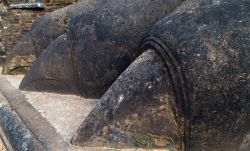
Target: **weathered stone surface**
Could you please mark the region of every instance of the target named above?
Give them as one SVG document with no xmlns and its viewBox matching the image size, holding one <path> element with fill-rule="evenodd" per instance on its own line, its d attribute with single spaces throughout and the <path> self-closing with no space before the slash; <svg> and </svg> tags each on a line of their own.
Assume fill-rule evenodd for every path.
<svg viewBox="0 0 250 151">
<path fill-rule="evenodd" d="M 149 32 L 144 40 L 143 49 L 150 48 L 156 50 L 162 54 L 169 69 L 170 75 L 172 75 L 173 82 L 180 107 L 183 111 L 186 118 L 185 132 L 186 144 L 186 150 L 196 151 L 221 150 L 233 151 L 238 150 L 246 151 L 247 150 L 239 148 L 243 142 L 246 133 L 249 133 L 250 127 L 250 101 L 250 39 L 250 1 L 246 0 L 220 0 L 216 1 L 212 0 L 197 0 L 185 2 L 178 10 L 155 25 Z"/>
<path fill-rule="evenodd" d="M 166 116 L 175 113 L 179 113 L 177 117 L 166 122 L 162 119 L 162 124 L 153 125 L 156 130 L 151 129 L 144 129 L 151 124 L 138 124 L 141 126 L 136 127 L 136 131 L 148 132 L 150 130 L 156 133 L 161 130 L 159 126 L 165 126 L 171 129 L 184 130 L 180 133 L 183 137 L 183 150 L 192 151 L 206 151 L 210 150 L 227 151 L 245 151 L 249 150 L 250 112 L 250 54 L 249 50 L 250 48 L 250 2 L 247 0 L 233 0 L 229 1 L 225 0 L 216 1 L 212 0 L 196 0 L 192 1 L 187 1 L 172 14 L 156 24 L 146 35 L 140 48 L 146 52 L 131 65 L 126 70 L 113 84 L 87 118 L 77 132 L 72 142 L 78 145 L 85 145 L 96 140 L 106 140 L 110 134 L 118 137 L 121 136 L 117 131 L 124 135 L 118 141 L 126 140 L 126 130 L 133 129 L 136 124 L 143 120 L 143 116 L 138 116 L 134 122 L 132 114 L 144 109 L 142 113 L 148 117 L 146 118 L 151 122 L 157 119 L 160 108 L 156 107 L 156 112 L 149 112 L 152 110 L 146 110 L 148 100 L 152 103 L 148 106 L 151 108 L 155 107 L 152 102 L 157 102 L 164 98 L 168 103 L 174 102 L 174 110 L 166 109 L 164 115 Z M 159 53 L 162 59 L 142 59 L 141 57 L 157 58 L 155 54 L 152 50 Z M 170 121 L 180 121 L 176 119 L 184 119 L 176 125 L 172 125 Z M 167 131 L 159 134 L 169 134 Z M 165 108 L 170 104 L 164 104 Z M 101 137 L 105 139 L 96 139 Z M 112 134 L 115 129 L 116 133 Z"/>
<path fill-rule="evenodd" d="M 96 145 L 113 145 L 117 144 L 119 146 L 133 147 L 135 146 L 139 147 L 166 148 L 174 148 L 181 149 L 183 141 L 182 138 L 183 133 L 182 128 L 183 124 L 183 120 L 176 105 L 176 99 L 167 69 L 161 58 L 155 51 L 149 50 L 141 55 L 139 58 L 134 61 L 114 83 L 100 100 L 96 107 L 91 112 L 88 117 L 78 130 L 77 133 L 73 139 L 73 144 L 83 146 Z"/>
<path fill-rule="evenodd" d="M 51 43 L 52 44 L 47 48 L 46 53 L 44 53 L 39 57 L 30 70 L 27 76 L 29 77 L 25 78 L 24 78 L 20 87 L 22 90 L 24 83 L 26 87 L 38 91 L 52 91 L 64 93 L 73 93 L 78 94 L 78 92 L 74 78 L 74 72 L 72 60 L 70 55 L 69 42 L 67 37 L 66 34 L 64 34 Z M 47 78 L 44 78 L 45 73 Z M 55 77 L 55 73 L 56 75 L 58 77 Z"/>
<path fill-rule="evenodd" d="M 11 9 L 44 9 L 46 7 L 44 3 L 18 3 L 16 4 L 10 4 L 9 7 Z"/>
<path fill-rule="evenodd" d="M 103 94 L 113 82 L 120 74 L 136 57 L 140 53 L 137 49 L 138 44 L 143 34 L 159 19 L 167 15 L 177 7 L 182 1 L 180 0 L 161 0 L 157 1 L 145 0 L 136 1 L 132 0 L 120 0 L 122 1 L 111 0 L 96 6 L 92 11 L 84 12 L 82 14 L 71 19 L 67 33 L 67 37 L 68 41 L 61 50 L 59 46 L 53 43 L 63 43 L 61 37 L 61 41 L 55 40 L 33 65 L 21 84 L 19 88 L 26 90 L 41 90 L 37 87 L 42 87 L 43 83 L 47 85 L 56 81 L 66 86 L 69 86 L 73 84 L 66 82 L 68 81 L 74 81 L 74 84 L 81 95 L 94 98 L 102 96 Z M 52 60 L 56 60 L 60 58 L 60 52 L 64 57 L 64 52 L 68 52 L 70 55 L 67 59 L 71 59 L 73 67 L 71 64 L 67 64 L 66 70 L 61 67 L 65 65 L 63 61 L 51 62 L 46 66 L 42 66 L 47 60 L 45 56 L 49 56 L 48 55 L 52 49 L 58 58 L 50 59 Z M 61 74 L 67 75 L 70 79 L 66 80 L 61 78 Z M 71 91 L 71 87 L 61 87 L 67 91 Z M 71 73 L 73 68 L 73 76 L 72 78 Z M 32 87 L 28 86 L 32 82 Z"/>
</svg>

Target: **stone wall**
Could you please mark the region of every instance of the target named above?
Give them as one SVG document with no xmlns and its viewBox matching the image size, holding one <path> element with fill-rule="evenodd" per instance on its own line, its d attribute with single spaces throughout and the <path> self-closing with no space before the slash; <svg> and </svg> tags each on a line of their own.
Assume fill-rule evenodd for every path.
<svg viewBox="0 0 250 151">
<path fill-rule="evenodd" d="M 0 66 L 8 52 L 11 51 L 14 46 L 27 31 L 29 31 L 34 20 L 48 12 L 54 11 L 55 10 L 66 6 L 67 5 L 71 4 L 76 0 L 39 0 L 41 1 L 33 0 L 0 0 Z M 33 3 L 35 2 L 40 2 L 45 4 L 46 5 L 45 9 L 10 9 L 10 5 L 12 4 L 21 3 Z"/>
</svg>

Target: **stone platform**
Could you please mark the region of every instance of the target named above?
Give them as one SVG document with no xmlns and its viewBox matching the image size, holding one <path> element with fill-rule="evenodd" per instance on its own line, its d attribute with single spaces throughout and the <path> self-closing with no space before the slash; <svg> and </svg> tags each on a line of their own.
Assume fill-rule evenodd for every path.
<svg viewBox="0 0 250 151">
<path fill-rule="evenodd" d="M 0 75 L 0 118 L 1 130 L 0 132 L 3 143 L 7 150 L 22 150 L 23 145 L 27 142 L 34 146 L 40 143 L 50 150 L 68 150 L 85 151 L 119 150 L 143 150 L 145 149 L 123 149 L 119 147 L 115 148 L 99 147 L 80 147 L 71 145 L 70 141 L 79 126 L 86 117 L 97 102 L 99 100 L 93 99 L 87 99 L 73 95 L 64 95 L 52 93 L 38 92 L 30 92 L 17 90 L 23 76 L 18 75 L 12 76 Z M 31 146 L 29 145 L 25 147 Z"/>
</svg>

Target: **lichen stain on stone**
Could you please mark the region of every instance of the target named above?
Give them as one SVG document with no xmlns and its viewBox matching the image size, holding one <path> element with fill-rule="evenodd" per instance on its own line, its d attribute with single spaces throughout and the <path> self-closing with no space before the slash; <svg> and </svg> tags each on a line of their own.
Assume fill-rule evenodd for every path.
<svg viewBox="0 0 250 151">
<path fill-rule="evenodd" d="M 155 135 L 150 133 L 147 133 L 143 134 L 135 134 L 134 139 L 134 146 L 139 147 L 144 147 L 142 148 L 149 147 L 156 147 L 160 148 L 167 147 L 173 144 L 173 140 L 171 138 Z"/>
<path fill-rule="evenodd" d="M 63 19 L 64 27 L 67 29 L 69 26 L 70 21 L 70 17 L 66 15 L 65 15 Z"/>
<path fill-rule="evenodd" d="M 179 136 L 179 140 L 183 139 L 180 137 L 183 136 L 184 132 L 183 126 L 184 124 L 184 119 L 181 115 L 181 113 L 177 107 L 175 100 L 176 99 L 174 94 L 167 94 L 163 95 L 157 96 L 154 98 L 157 99 L 161 102 L 161 105 L 153 111 L 156 111 L 151 113 L 155 115 L 157 114 L 165 116 L 167 116 L 168 120 L 169 124 L 168 122 L 169 127 L 173 127 L 169 129 L 176 132 L 174 133 Z"/>
<path fill-rule="evenodd" d="M 227 54 L 224 54 L 222 53 L 215 47 L 209 44 L 206 44 L 208 50 L 207 57 L 209 61 L 211 61 L 214 71 L 221 71 L 219 70 L 223 67 L 221 66 L 228 64 L 228 58 Z"/>
<path fill-rule="evenodd" d="M 206 45 L 208 46 L 208 55 L 207 56 L 210 61 L 215 61 L 216 60 L 218 56 L 217 57 L 216 51 L 214 47 L 210 45 Z"/>
</svg>

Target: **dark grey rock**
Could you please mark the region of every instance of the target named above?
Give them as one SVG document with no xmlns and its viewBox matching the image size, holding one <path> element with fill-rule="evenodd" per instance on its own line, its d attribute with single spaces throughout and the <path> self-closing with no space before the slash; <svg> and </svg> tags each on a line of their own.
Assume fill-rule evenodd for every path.
<svg viewBox="0 0 250 151">
<path fill-rule="evenodd" d="M 148 33 L 143 42 L 143 49 L 151 48 L 162 54 L 173 80 L 179 107 L 182 111 L 186 120 L 185 128 L 186 150 L 196 151 L 219 150 L 236 151 L 245 150 L 239 148 L 243 142 L 244 136 L 250 129 L 250 101 L 250 50 L 250 0 L 220 0 L 216 1 L 212 0 L 196 0 L 194 1 L 186 1 L 178 10 L 155 25 Z"/>
<path fill-rule="evenodd" d="M 140 53 L 137 48 L 142 35 L 159 19 L 167 15 L 175 9 L 182 1 L 180 0 L 158 0 L 160 1 L 142 0 L 137 1 L 131 0 L 122 0 L 120 1 L 112 0 L 96 6 L 92 11 L 84 12 L 81 15 L 71 18 L 66 35 L 69 42 L 64 42 L 64 49 L 54 43 L 63 43 L 63 38 L 60 37 L 51 44 L 48 48 L 32 66 L 30 70 L 21 83 L 20 88 L 26 90 L 38 90 L 40 91 L 43 84 L 55 83 L 62 86 L 62 88 L 57 87 L 54 91 L 58 91 L 58 89 L 66 89 L 62 92 L 68 91 L 72 91 L 71 84 L 75 85 L 74 89 L 78 91 L 80 95 L 87 97 L 97 98 L 101 97 L 108 88 L 120 74 Z M 64 51 L 69 53 L 67 60 L 71 59 L 71 63 L 66 64 L 62 61 L 55 61 L 64 56 Z M 51 51 L 56 54 L 54 59 L 47 59 Z M 75 81 L 72 83 L 68 83 L 67 81 Z M 63 78 L 60 77 L 64 74 Z M 60 54 L 62 51 L 62 57 Z"/>
<path fill-rule="evenodd" d="M 102 142 L 106 145 L 111 146 L 116 145 L 130 147 L 138 147 L 171 148 L 182 149 L 182 133 L 183 117 L 179 114 L 180 112 L 177 107 L 173 89 L 167 69 L 160 56 L 155 51 L 149 50 L 144 53 L 131 64 L 112 85 L 100 100 L 100 101 L 88 116 L 78 130 L 72 141 L 74 145 L 87 146 L 91 144 L 98 145 L 100 144 L 94 144 L 96 138 L 103 138 L 103 140 L 108 140 L 108 142 Z"/>
<path fill-rule="evenodd" d="M 72 141 L 75 144 L 83 146 L 89 144 L 96 137 L 106 137 L 112 129 L 121 129 L 121 132 L 129 132 L 142 133 L 149 132 L 172 139 L 175 145 L 180 146 L 179 149 L 187 151 L 249 151 L 250 111 L 250 51 L 250 1 L 246 0 L 221 0 L 217 1 L 211 0 L 191 0 L 185 2 L 173 13 L 153 26 L 149 32 L 145 35 L 140 48 L 145 52 L 128 67 L 112 85 L 86 119 L 78 130 Z M 169 118 L 158 119 L 157 116 L 160 109 L 161 100 L 165 100 L 166 103 L 175 102 L 170 104 L 165 104 L 166 109 L 164 115 Z M 146 115 L 148 121 L 154 123 L 152 127 L 144 123 L 134 127 L 134 123 L 141 123 L 138 121 L 143 121 L 143 115 Z M 145 109 L 147 106 L 155 109 L 153 113 Z M 133 120 L 132 115 L 139 112 L 141 114 Z M 178 113 L 173 120 L 170 115 L 175 115 Z M 167 130 L 160 133 L 160 130 Z"/>
<path fill-rule="evenodd" d="M 73 93 L 78 94 L 78 90 L 76 85 L 76 81 L 74 79 L 74 70 L 70 51 L 69 46 L 69 42 L 66 34 L 59 36 L 47 49 L 45 54 L 44 52 L 36 61 L 28 73 L 27 78 L 24 78 L 22 83 L 20 86 L 21 90 L 26 87 L 29 89 L 39 91 L 51 91 L 58 92 L 66 94 L 67 93 Z M 44 71 L 46 72 L 47 77 L 51 77 L 48 79 L 44 79 Z M 55 79 L 55 72 L 58 77 L 59 78 Z M 45 68 L 45 70 L 41 70 L 40 69 L 41 68 Z M 34 72 L 33 73 L 34 68 L 36 71 Z M 37 68 L 40 70 L 37 70 L 35 68 Z M 32 76 L 29 75 L 32 74 Z M 58 48 L 56 49 L 53 48 Z M 25 83 L 25 87 L 24 86 Z"/>
</svg>

